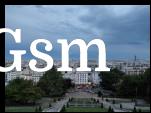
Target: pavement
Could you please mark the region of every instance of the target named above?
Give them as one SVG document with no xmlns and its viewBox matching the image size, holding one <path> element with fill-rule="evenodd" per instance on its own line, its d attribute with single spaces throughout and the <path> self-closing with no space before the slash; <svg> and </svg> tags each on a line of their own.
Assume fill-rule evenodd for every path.
<svg viewBox="0 0 151 113">
<path fill-rule="evenodd" d="M 58 101 L 51 106 L 53 107 L 48 108 L 43 110 L 43 112 L 60 112 L 62 108 L 68 101 L 68 99 L 63 99 L 59 101 Z"/>
<path fill-rule="evenodd" d="M 63 100 L 57 101 L 57 102 L 53 104 L 51 108 L 46 108 L 48 109 L 43 110 L 43 112 L 60 112 L 63 106 L 66 105 L 69 99 L 69 98 L 73 97 L 74 98 L 92 98 L 99 99 L 100 103 L 103 103 L 104 107 L 107 109 L 110 107 L 114 109 L 114 112 L 132 112 L 133 108 L 134 110 L 135 103 L 130 101 L 131 100 L 123 99 L 123 101 L 120 103 L 116 104 L 112 104 L 112 102 L 108 102 L 104 100 L 107 100 L 105 99 L 102 100 L 101 98 L 97 97 L 97 95 L 91 93 L 85 92 L 75 91 L 77 92 L 73 92 L 67 93 L 66 98 L 62 99 Z M 114 98 L 114 100 L 122 100 L 122 99 Z M 122 104 L 123 108 L 123 109 L 120 108 L 120 104 Z"/>
</svg>

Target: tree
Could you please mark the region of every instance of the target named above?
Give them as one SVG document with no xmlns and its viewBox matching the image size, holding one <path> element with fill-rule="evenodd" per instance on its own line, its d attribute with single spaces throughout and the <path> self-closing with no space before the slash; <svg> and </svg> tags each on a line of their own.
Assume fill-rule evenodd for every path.
<svg viewBox="0 0 151 113">
<path fill-rule="evenodd" d="M 139 82 L 140 84 L 138 76 L 130 76 L 132 75 L 128 76 L 129 75 L 125 76 L 123 79 L 123 83 L 122 81 L 120 88 L 119 89 L 118 95 L 123 97 L 127 97 L 136 98 L 136 90 L 140 92 L 141 89 L 138 87 L 140 86 Z M 137 91 L 137 95 L 138 97 L 138 93 Z"/>
<path fill-rule="evenodd" d="M 142 112 L 141 108 L 140 110 L 139 108 L 139 112 Z"/>
<path fill-rule="evenodd" d="M 136 107 L 134 107 L 133 112 L 137 112 Z"/>
<path fill-rule="evenodd" d="M 143 85 L 144 83 L 143 90 L 145 87 L 145 95 L 144 96 L 145 100 L 147 100 L 150 104 L 150 68 L 149 68 L 145 71 L 144 75 L 144 79 L 143 82 L 144 80 Z M 143 94 L 144 94 L 144 93 L 143 92 Z"/>
<path fill-rule="evenodd" d="M 68 109 L 69 105 L 69 104 L 68 101 L 66 106 Z"/>
<path fill-rule="evenodd" d="M 64 86 L 65 90 L 70 88 L 75 86 L 73 85 L 75 84 L 73 84 L 71 79 L 67 78 L 65 79 L 64 80 Z"/>
<path fill-rule="evenodd" d="M 104 96 L 102 96 L 102 100 L 104 100 Z"/>
<path fill-rule="evenodd" d="M 51 103 L 49 103 L 49 108 L 52 107 Z"/>
<path fill-rule="evenodd" d="M 112 104 L 115 104 L 115 100 L 114 101 L 113 99 Z"/>
<path fill-rule="evenodd" d="M 112 112 L 112 110 L 111 105 L 108 110 L 108 112 Z"/>
<path fill-rule="evenodd" d="M 120 105 L 120 109 L 123 109 L 123 107 L 121 103 Z"/>
<path fill-rule="evenodd" d="M 101 107 L 103 110 L 104 106 L 103 103 L 101 103 Z"/>
<path fill-rule="evenodd" d="M 26 80 L 17 78 L 17 79 L 11 81 L 5 88 L 5 94 L 6 100 L 6 104 L 16 103 L 17 104 L 35 104 L 37 100 L 41 98 L 42 92 L 37 86 L 35 86 L 31 80 Z"/>
<path fill-rule="evenodd" d="M 98 97 L 101 97 L 103 95 L 101 91 L 98 92 Z"/>
<path fill-rule="evenodd" d="M 38 108 L 36 106 L 35 111 L 35 112 L 39 112 Z"/>
<path fill-rule="evenodd" d="M 101 84 L 103 88 L 109 90 L 116 91 L 117 86 L 121 79 L 124 74 L 125 73 L 123 73 L 117 69 L 113 69 L 109 72 L 102 72 L 101 71 L 100 76 L 102 80 L 102 83 Z"/>
<path fill-rule="evenodd" d="M 64 95 L 64 94 L 66 91 L 66 86 L 65 88 L 64 83 L 65 85 L 64 80 L 61 73 L 59 71 L 58 73 L 55 67 L 53 67 L 53 68 L 45 73 L 41 78 L 38 83 L 38 87 L 40 87 L 43 91 L 44 92 L 44 96 L 53 97 L 58 97 Z"/>
<path fill-rule="evenodd" d="M 57 101 L 55 97 L 53 100 L 53 102 L 56 102 Z"/>
<path fill-rule="evenodd" d="M 65 112 L 65 106 L 63 106 L 61 112 Z"/>
<path fill-rule="evenodd" d="M 132 98 L 136 99 L 137 98 L 143 98 L 149 101 L 147 102 L 150 102 L 150 69 L 147 69 L 144 74 L 137 76 L 132 75 L 128 75 L 123 77 L 122 80 L 121 84 L 120 84 L 118 89 L 117 91 L 117 95 L 121 97 Z"/>
<path fill-rule="evenodd" d="M 38 111 L 41 112 L 42 112 L 42 108 L 43 107 L 39 106 Z"/>
<path fill-rule="evenodd" d="M 111 112 L 114 112 L 114 109 L 112 107 Z"/>
</svg>

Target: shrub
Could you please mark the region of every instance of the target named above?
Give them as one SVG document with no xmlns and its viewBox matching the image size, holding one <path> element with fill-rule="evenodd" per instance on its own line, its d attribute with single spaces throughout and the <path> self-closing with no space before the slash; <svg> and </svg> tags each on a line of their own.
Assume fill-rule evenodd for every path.
<svg viewBox="0 0 151 113">
<path fill-rule="evenodd" d="M 106 99 L 106 102 L 109 102 L 109 99 Z"/>
<path fill-rule="evenodd" d="M 99 100 L 97 100 L 97 103 L 99 103 Z"/>
<path fill-rule="evenodd" d="M 69 103 L 67 103 L 66 107 L 68 108 L 69 107 Z"/>
<path fill-rule="evenodd" d="M 36 106 L 35 111 L 35 112 L 39 112 L 38 108 Z"/>
<path fill-rule="evenodd" d="M 49 107 L 52 107 L 51 103 L 49 103 Z"/>
<path fill-rule="evenodd" d="M 53 102 L 56 102 L 56 99 L 54 97 Z"/>
<path fill-rule="evenodd" d="M 101 108 L 104 108 L 103 103 L 101 103 Z"/>
<path fill-rule="evenodd" d="M 39 106 L 38 111 L 41 112 L 42 112 L 42 108 L 43 107 Z"/>
<path fill-rule="evenodd" d="M 137 112 L 136 107 L 134 107 L 133 112 Z"/>
<path fill-rule="evenodd" d="M 142 112 L 141 108 L 140 110 L 139 108 L 139 112 Z"/>
<path fill-rule="evenodd" d="M 115 100 L 114 101 L 113 99 L 112 104 L 115 104 Z"/>
<path fill-rule="evenodd" d="M 65 112 L 65 106 L 63 106 L 61 112 Z"/>
<path fill-rule="evenodd" d="M 111 112 L 114 112 L 114 109 L 112 107 Z"/>
<path fill-rule="evenodd" d="M 112 112 L 112 110 L 111 105 L 108 110 L 108 112 Z"/>
<path fill-rule="evenodd" d="M 121 103 L 120 105 L 120 109 L 124 108 L 123 107 Z"/>
</svg>

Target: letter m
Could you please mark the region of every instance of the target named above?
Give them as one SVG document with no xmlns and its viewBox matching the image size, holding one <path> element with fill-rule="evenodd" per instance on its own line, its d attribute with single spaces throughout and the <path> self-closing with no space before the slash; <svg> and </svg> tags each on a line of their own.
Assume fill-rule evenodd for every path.
<svg viewBox="0 0 151 113">
<path fill-rule="evenodd" d="M 97 71 L 109 71 L 111 70 L 107 67 L 106 66 L 106 53 L 105 42 L 104 44 L 103 40 L 99 39 L 95 39 L 89 42 L 87 46 L 85 42 L 85 41 L 81 39 L 77 39 L 73 40 L 69 45 L 66 39 L 59 39 L 56 41 L 62 45 L 62 67 L 58 68 L 58 71 L 72 71 L 72 68 L 69 67 L 69 50 L 72 45 L 78 45 L 80 49 L 80 67 L 77 68 L 77 71 L 91 71 L 91 68 L 87 67 L 87 62 L 88 62 L 87 58 L 87 54 L 88 48 L 92 45 L 96 45 L 98 48 L 99 53 L 98 58 L 98 67 L 94 70 Z"/>
</svg>

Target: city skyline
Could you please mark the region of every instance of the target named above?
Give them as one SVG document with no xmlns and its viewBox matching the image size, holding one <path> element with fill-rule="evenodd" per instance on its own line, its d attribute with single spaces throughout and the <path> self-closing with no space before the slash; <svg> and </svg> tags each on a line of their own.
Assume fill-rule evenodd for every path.
<svg viewBox="0 0 151 113">
<path fill-rule="evenodd" d="M 14 6 L 8 5 L 10 6 L 6 6 L 6 14 L 5 19 L 6 23 L 6 27 L 13 29 L 22 28 L 22 43 L 17 45 L 11 37 L 10 39 L 10 35 L 6 34 L 6 41 L 5 40 L 6 46 L 5 52 L 6 59 L 13 59 L 13 57 L 8 54 L 10 49 L 25 49 L 28 55 L 24 55 L 23 59 L 29 59 L 33 57 L 30 53 L 29 48 L 32 41 L 39 38 L 43 38 L 48 40 L 52 42 L 54 49 L 49 53 L 44 51 L 44 46 L 41 44 L 39 44 L 38 49 L 50 55 L 55 59 L 61 59 L 61 46 L 56 44 L 58 38 L 65 38 L 70 42 L 76 38 L 80 38 L 84 40 L 88 43 L 90 41 L 95 38 L 102 38 L 106 45 L 106 49 L 107 59 L 133 59 L 134 54 L 139 57 L 137 58 L 149 60 L 150 56 L 150 6 L 144 6 L 122 5 L 118 6 L 114 5 L 108 6 L 109 5 L 101 6 L 102 5 L 92 6 L 72 5 L 60 6 L 55 5 L 39 6 Z M 73 46 L 70 50 L 70 59 L 79 59 L 79 50 L 77 46 Z M 88 59 L 97 59 L 98 53 L 96 47 L 91 47 L 88 51 Z"/>
</svg>

